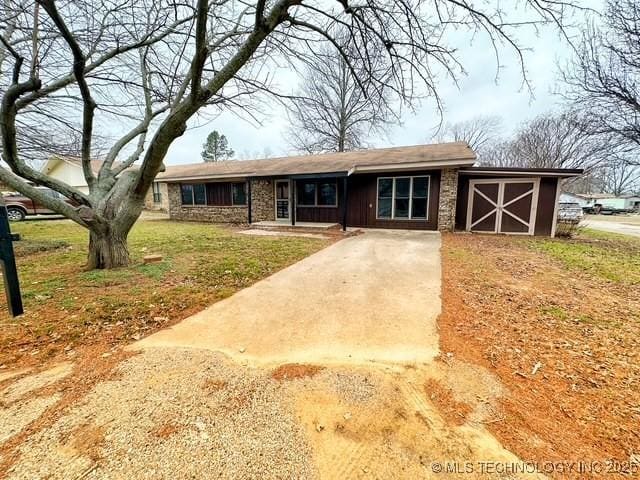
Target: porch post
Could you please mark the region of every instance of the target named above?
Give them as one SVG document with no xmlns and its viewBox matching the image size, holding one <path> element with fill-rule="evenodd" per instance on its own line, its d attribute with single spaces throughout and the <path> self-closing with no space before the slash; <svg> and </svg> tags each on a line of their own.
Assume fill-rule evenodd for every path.
<svg viewBox="0 0 640 480">
<path fill-rule="evenodd" d="M 291 225 L 295 227 L 296 217 L 296 180 L 290 178 L 290 190 L 289 188 L 291 200 L 290 202 L 291 208 Z"/>
<path fill-rule="evenodd" d="M 348 177 L 346 176 L 344 177 L 343 178 L 343 207 L 342 212 L 343 216 L 342 221 L 342 230 L 346 232 L 347 222 L 347 215 L 348 187 Z"/>
<path fill-rule="evenodd" d="M 251 185 L 252 181 L 249 177 L 247 180 L 247 198 L 248 216 L 248 220 L 249 226 L 252 222 L 252 210 Z"/>
</svg>

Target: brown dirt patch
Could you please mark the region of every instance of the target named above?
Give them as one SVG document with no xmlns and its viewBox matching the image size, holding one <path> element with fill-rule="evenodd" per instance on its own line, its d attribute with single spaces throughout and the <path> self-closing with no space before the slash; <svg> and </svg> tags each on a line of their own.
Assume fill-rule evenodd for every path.
<svg viewBox="0 0 640 480">
<path fill-rule="evenodd" d="M 153 428 L 149 433 L 153 436 L 161 439 L 165 439 L 178 432 L 183 430 L 184 426 L 169 422 L 170 423 L 165 423 L 157 426 Z"/>
<path fill-rule="evenodd" d="M 440 412 L 447 421 L 454 425 L 463 425 L 467 420 L 473 409 L 470 405 L 456 400 L 451 389 L 443 385 L 435 379 L 428 379 L 425 383 L 424 387 L 426 395 L 432 402 L 436 404 Z"/>
<path fill-rule="evenodd" d="M 82 354 L 74 364 L 73 371 L 70 375 L 55 383 L 33 391 L 21 398 L 21 402 L 34 397 L 44 397 L 58 394 L 62 395 L 61 399 L 53 405 L 45 410 L 37 419 L 31 422 L 16 435 L 5 442 L 0 446 L 0 472 L 7 471 L 19 458 L 18 448 L 27 438 L 52 425 L 86 396 L 96 384 L 103 381 L 118 378 L 114 371 L 120 362 L 137 354 L 136 353 L 120 351 L 107 352 L 107 346 L 103 344 L 89 346 L 84 349 Z"/>
<path fill-rule="evenodd" d="M 223 380 L 217 379 L 207 379 L 204 383 L 202 388 L 208 392 L 217 392 L 222 390 L 226 388 L 227 382 Z"/>
<path fill-rule="evenodd" d="M 79 454 L 84 455 L 96 462 L 100 457 L 100 449 L 104 442 L 104 428 L 102 427 L 91 424 L 85 424 L 78 427 L 71 435 L 71 445 Z"/>
<path fill-rule="evenodd" d="M 610 459 L 628 461 L 631 455 L 638 454 L 640 414 L 640 300 L 633 286 L 607 281 L 582 271 L 568 270 L 545 254 L 529 248 L 531 240 L 477 235 L 445 235 L 443 239 L 443 313 L 439 320 L 442 352 L 452 352 L 456 358 L 483 366 L 500 378 L 508 393 L 498 401 L 503 420 L 494 422 L 487 426 L 505 446 L 525 460 L 536 461 L 572 460 L 591 461 Z"/>
<path fill-rule="evenodd" d="M 324 369 L 324 367 L 316 365 L 292 363 L 290 364 L 284 364 L 272 371 L 271 376 L 273 379 L 281 381 L 299 379 L 308 377 L 312 377 Z"/>
</svg>

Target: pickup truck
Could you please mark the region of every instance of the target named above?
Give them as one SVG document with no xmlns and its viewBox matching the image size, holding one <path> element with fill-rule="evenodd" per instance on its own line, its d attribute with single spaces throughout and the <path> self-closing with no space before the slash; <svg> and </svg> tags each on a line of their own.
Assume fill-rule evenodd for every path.
<svg viewBox="0 0 640 480">
<path fill-rule="evenodd" d="M 7 209 L 8 217 L 10 221 L 22 221 L 29 215 L 55 215 L 57 213 L 38 203 L 28 197 L 16 192 L 3 192 L 2 199 Z M 65 198 L 60 194 L 52 189 L 38 187 L 38 189 L 51 196 L 57 198 Z"/>
</svg>

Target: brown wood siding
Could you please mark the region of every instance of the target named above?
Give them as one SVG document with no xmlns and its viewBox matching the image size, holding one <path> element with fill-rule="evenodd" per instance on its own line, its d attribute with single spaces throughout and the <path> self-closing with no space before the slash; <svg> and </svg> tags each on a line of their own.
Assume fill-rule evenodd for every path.
<svg viewBox="0 0 640 480">
<path fill-rule="evenodd" d="M 436 230 L 438 221 L 438 207 L 440 184 L 440 170 L 431 170 L 430 171 L 406 172 L 390 172 L 371 174 L 358 174 L 350 176 L 348 180 L 348 198 L 347 225 L 354 227 L 388 228 L 411 229 Z M 385 220 L 376 218 L 377 192 L 377 178 L 382 177 L 407 176 L 425 176 L 430 176 L 429 208 L 428 220 Z"/>
<path fill-rule="evenodd" d="M 313 207 L 305 206 L 297 206 L 297 198 L 296 201 L 296 222 L 303 222 L 337 223 L 342 223 L 342 207 L 344 199 L 343 182 L 343 178 L 338 178 L 336 179 L 330 178 L 319 180 L 317 181 L 328 181 L 337 183 L 338 200 L 336 207 L 324 206 Z M 305 181 L 298 180 L 296 186 L 296 193 L 299 185 Z M 312 178 L 308 181 L 314 181 Z"/>
<path fill-rule="evenodd" d="M 556 194 L 558 179 L 556 178 L 543 177 L 541 178 L 537 209 L 537 215 L 535 227 L 535 235 L 540 235 L 547 236 L 551 235 L 555 206 Z"/>
<path fill-rule="evenodd" d="M 551 234 L 558 179 L 555 177 L 540 177 L 540 186 L 536 214 L 535 235 L 549 236 Z M 469 180 L 474 179 L 488 179 L 493 177 L 474 175 L 464 175 L 460 174 L 458 184 L 458 193 L 456 209 L 456 217 L 455 226 L 457 230 L 466 230 L 466 224 L 469 184 Z M 503 178 L 496 176 L 496 180 Z M 533 174 L 531 178 L 537 178 Z M 513 192 L 514 197 L 516 192 Z"/>
</svg>

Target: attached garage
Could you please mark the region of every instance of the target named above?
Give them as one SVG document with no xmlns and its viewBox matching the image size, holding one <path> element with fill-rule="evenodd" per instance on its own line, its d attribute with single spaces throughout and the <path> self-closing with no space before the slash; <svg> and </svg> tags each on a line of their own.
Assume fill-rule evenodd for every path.
<svg viewBox="0 0 640 480">
<path fill-rule="evenodd" d="M 461 170 L 459 173 L 456 215 L 456 229 L 473 232 L 518 235 L 536 235 L 553 236 L 555 232 L 556 207 L 561 179 L 582 174 L 582 170 L 552 169 L 508 169 L 475 167 Z"/>
</svg>

